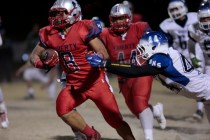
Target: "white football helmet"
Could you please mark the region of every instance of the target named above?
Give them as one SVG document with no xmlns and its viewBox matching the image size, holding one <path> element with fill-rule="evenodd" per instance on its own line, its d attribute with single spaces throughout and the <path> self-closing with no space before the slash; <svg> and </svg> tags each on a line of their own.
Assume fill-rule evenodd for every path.
<svg viewBox="0 0 210 140">
<path fill-rule="evenodd" d="M 184 0 L 172 0 L 169 2 L 168 9 L 168 13 L 170 17 L 171 18 L 175 20 L 180 18 L 186 15 L 188 11 L 188 9 L 186 5 Z"/>
<path fill-rule="evenodd" d="M 141 65 L 142 65 L 139 60 L 140 60 L 140 57 L 144 59 L 145 60 L 149 59 L 151 56 L 157 53 L 161 53 L 168 54 L 169 44 L 168 46 L 168 41 L 167 37 L 163 33 L 156 31 L 149 31 L 151 32 L 146 32 L 142 37 L 139 42 L 136 49 L 137 49 L 137 55 L 136 59 L 138 64 Z"/>
<path fill-rule="evenodd" d="M 201 29 L 206 30 L 210 30 L 210 3 L 208 2 L 203 2 L 205 3 L 201 3 L 201 4 L 198 11 L 198 15 L 199 25 Z"/>
<path fill-rule="evenodd" d="M 123 33 L 127 31 L 132 21 L 132 15 L 131 11 L 128 7 L 123 4 L 118 4 L 114 5 L 111 9 L 109 17 L 110 21 L 111 30 L 117 33 Z M 126 20 L 119 22 L 115 22 L 118 20 L 119 20 L 120 18 L 120 20 L 124 19 Z"/>
<path fill-rule="evenodd" d="M 56 0 L 56 1 L 50 9 L 49 12 L 49 16 L 48 21 L 49 19 L 50 25 L 54 28 L 65 28 L 65 27 L 70 25 L 74 23 L 79 20 L 81 20 L 81 8 L 79 4 L 78 4 L 76 0 Z"/>
</svg>

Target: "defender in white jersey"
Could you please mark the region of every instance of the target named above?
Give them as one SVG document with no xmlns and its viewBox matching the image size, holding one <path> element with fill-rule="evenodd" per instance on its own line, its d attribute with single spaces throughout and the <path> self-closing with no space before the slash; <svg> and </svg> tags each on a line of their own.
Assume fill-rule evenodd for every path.
<svg viewBox="0 0 210 140">
<path fill-rule="evenodd" d="M 210 7 L 210 3 L 208 2 L 203 2 L 205 3 L 201 3 L 201 4 L 198 11 L 198 20 L 200 21 L 188 27 L 189 35 L 190 40 L 189 41 L 190 47 L 189 48 L 191 59 L 193 59 L 197 60 L 198 64 L 194 64 L 200 67 L 200 68 L 202 72 L 207 74 L 210 75 L 210 35 L 210 11 L 209 13 Z M 195 55 L 196 53 L 195 47 L 193 47 L 197 44 L 199 44 L 200 47 L 203 55 L 201 56 L 200 57 Z M 202 112 L 202 109 L 201 110 Z"/>
<path fill-rule="evenodd" d="M 167 36 L 169 40 L 169 45 L 176 49 L 177 50 L 182 54 L 190 61 L 191 61 L 188 48 L 189 46 L 188 41 L 189 43 L 188 30 L 188 26 L 198 22 L 197 13 L 195 12 L 188 12 L 188 9 L 184 0 L 170 0 L 168 6 L 168 13 L 170 17 L 161 22 L 159 26 L 161 31 L 165 33 Z M 193 114 L 194 117 L 201 120 L 203 115 L 203 112 L 199 113 L 201 112 L 198 110 L 203 110 L 203 104 L 199 102 L 197 102 L 197 106 L 196 113 Z M 200 49 L 198 45 L 197 47 L 198 51 Z M 196 55 L 200 55 L 198 52 Z"/>
<path fill-rule="evenodd" d="M 107 71 L 115 74 L 122 75 L 128 77 L 133 77 L 154 75 L 163 85 L 177 93 L 177 94 L 185 96 L 185 97 L 194 99 L 197 101 L 203 102 L 208 120 L 210 124 L 210 76 L 202 73 L 193 67 L 189 61 L 180 53 L 176 50 L 169 46 L 167 38 L 163 33 L 159 32 L 151 31 L 153 32 L 148 32 L 144 34 L 137 46 L 137 50 L 138 54 L 137 57 L 137 61 L 139 60 L 138 58 L 141 57 L 147 61 L 143 63 L 138 62 L 140 66 L 111 63 L 110 60 L 106 60 L 102 59 L 99 55 L 95 54 L 88 54 L 86 57 L 90 64 L 94 67 L 106 67 Z"/>
<path fill-rule="evenodd" d="M 209 76 L 210 74 L 210 3 L 208 2 L 204 3 L 200 6 L 198 13 L 199 22 L 196 23 L 190 26 L 189 25 L 188 32 L 189 30 L 190 43 L 192 47 L 189 48 L 190 53 L 192 53 L 192 58 L 195 53 L 196 52 L 194 46 L 197 42 L 199 44 L 203 52 L 204 58 L 204 60 L 200 60 L 205 62 L 205 64 L 202 70 L 203 70 L 203 72 L 208 74 Z M 198 58 L 196 59 L 200 59 L 202 58 Z M 202 64 L 201 67 L 203 66 Z"/>
<path fill-rule="evenodd" d="M 176 49 L 181 53 L 188 59 L 191 57 L 189 57 L 188 44 L 188 40 L 189 40 L 187 28 L 188 28 L 188 26 L 197 22 L 198 22 L 197 15 L 197 13 L 195 12 L 188 12 L 188 9 L 185 3 L 181 0 L 170 0 L 168 7 L 168 13 L 170 17 L 162 21 L 159 26 L 161 31 L 165 33 L 170 39 L 170 45 Z"/>
<path fill-rule="evenodd" d="M 41 89 L 47 89 L 47 92 L 50 100 L 55 101 L 57 97 L 56 90 L 56 82 L 58 73 L 58 69 L 57 67 L 52 69 L 47 73 L 43 70 L 38 69 L 33 67 L 28 60 L 27 62 L 20 67 L 16 72 L 16 76 L 19 77 L 20 77 L 22 73 L 22 75 L 27 87 L 27 94 L 25 97 L 25 99 L 34 99 L 35 93 L 33 86 L 34 81 L 38 81 L 42 83 Z"/>
</svg>

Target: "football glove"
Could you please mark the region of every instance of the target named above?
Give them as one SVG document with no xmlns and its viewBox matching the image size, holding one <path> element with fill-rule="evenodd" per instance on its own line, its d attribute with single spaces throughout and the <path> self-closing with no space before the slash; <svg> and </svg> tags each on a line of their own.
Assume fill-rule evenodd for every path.
<svg viewBox="0 0 210 140">
<path fill-rule="evenodd" d="M 194 57 L 192 58 L 191 59 L 192 63 L 195 68 L 197 68 L 201 67 L 201 62 L 198 58 Z"/>
<path fill-rule="evenodd" d="M 86 58 L 89 63 L 92 67 L 100 67 L 104 68 L 106 64 L 106 60 L 104 59 L 98 54 L 94 52 L 95 53 L 90 53 L 86 54 Z"/>
<path fill-rule="evenodd" d="M 42 60 L 45 66 L 52 68 L 53 67 L 57 65 L 59 61 L 59 57 L 55 54 L 54 54 L 48 58 L 44 58 L 46 59 L 42 58 Z"/>
</svg>

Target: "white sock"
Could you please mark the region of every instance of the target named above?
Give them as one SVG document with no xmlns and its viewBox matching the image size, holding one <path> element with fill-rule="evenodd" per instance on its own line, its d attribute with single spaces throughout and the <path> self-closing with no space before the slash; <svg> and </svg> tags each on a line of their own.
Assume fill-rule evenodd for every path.
<svg viewBox="0 0 210 140">
<path fill-rule="evenodd" d="M 34 89 L 32 87 L 28 88 L 28 92 L 27 90 L 28 95 L 34 95 Z"/>
<path fill-rule="evenodd" d="M 154 117 L 160 117 L 161 113 L 160 115 L 160 111 L 156 106 L 155 104 L 153 107 L 153 113 Z"/>
<path fill-rule="evenodd" d="M 4 101 L 2 89 L 0 87 L 0 103 Z"/>
<path fill-rule="evenodd" d="M 140 122 L 144 132 L 145 138 L 147 140 L 153 140 L 153 123 L 154 119 L 153 114 L 150 108 L 146 108 L 144 111 L 139 114 L 139 116 Z"/>
<path fill-rule="evenodd" d="M 56 92 L 56 84 L 54 81 L 53 83 L 49 85 L 48 90 L 48 95 L 51 100 L 56 100 L 57 95 Z"/>
<path fill-rule="evenodd" d="M 203 102 L 197 102 L 197 110 L 199 110 L 203 111 L 204 107 L 204 106 Z"/>
<path fill-rule="evenodd" d="M 0 113 L 7 113 L 7 109 L 5 103 L 6 102 L 1 102 L 0 105 Z"/>
</svg>

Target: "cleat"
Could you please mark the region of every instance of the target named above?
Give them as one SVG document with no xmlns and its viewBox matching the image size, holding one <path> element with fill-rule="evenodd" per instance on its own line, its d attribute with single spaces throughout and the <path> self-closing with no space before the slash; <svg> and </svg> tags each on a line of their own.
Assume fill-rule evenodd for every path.
<svg viewBox="0 0 210 140">
<path fill-rule="evenodd" d="M 75 136 L 74 140 L 87 140 L 86 136 L 82 133 L 78 131 L 79 132 L 74 132 Z"/>
<path fill-rule="evenodd" d="M 28 95 L 23 98 L 26 100 L 31 100 L 35 99 L 34 95 Z"/>
<path fill-rule="evenodd" d="M 101 136 L 99 132 L 94 129 L 94 127 L 92 127 L 95 132 L 92 136 L 88 137 L 87 136 L 87 140 L 100 140 L 101 138 Z"/>
<path fill-rule="evenodd" d="M 4 102 L 3 102 L 1 103 L 0 104 L 0 117 L 1 127 L 4 128 L 8 128 L 9 124 L 8 118 L 7 115 L 7 110 Z"/>
<path fill-rule="evenodd" d="M 165 129 L 166 127 L 166 121 L 163 111 L 163 104 L 161 103 L 157 103 L 156 106 L 159 111 L 160 115 L 159 115 L 155 117 L 157 121 L 158 122 L 161 129 Z"/>
<path fill-rule="evenodd" d="M 201 121 L 203 118 L 203 114 L 204 116 L 203 111 L 199 110 L 195 110 L 197 111 L 193 114 L 193 118 L 199 121 Z"/>
<path fill-rule="evenodd" d="M 2 113 L 0 114 L 1 122 L 1 127 L 6 129 L 7 128 L 9 127 L 9 123 L 6 113 Z"/>
</svg>

